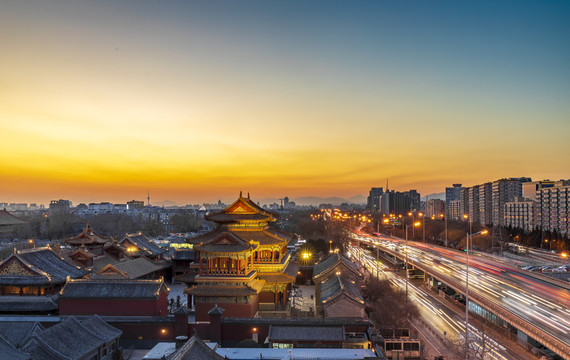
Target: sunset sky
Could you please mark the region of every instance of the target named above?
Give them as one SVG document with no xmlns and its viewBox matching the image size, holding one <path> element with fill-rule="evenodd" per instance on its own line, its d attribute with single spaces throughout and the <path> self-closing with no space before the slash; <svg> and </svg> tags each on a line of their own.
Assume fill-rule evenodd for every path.
<svg viewBox="0 0 570 360">
<path fill-rule="evenodd" d="M 103 201 L 120 202 L 145 198 L 148 190 L 155 201 L 171 200 L 180 204 L 235 200 L 241 189 L 254 197 L 349 196 L 367 194 L 371 186 L 384 186 L 388 177 L 392 190 L 418 189 L 423 195 L 438 192 L 456 182 L 471 185 L 504 177 L 529 176 L 535 180 L 570 178 L 570 1 L 562 1 L 222 1 L 133 1 L 99 0 L 95 1 L 7 0 L 0 7 L 0 202 L 46 202 L 61 198 L 79 202 Z"/>
</svg>

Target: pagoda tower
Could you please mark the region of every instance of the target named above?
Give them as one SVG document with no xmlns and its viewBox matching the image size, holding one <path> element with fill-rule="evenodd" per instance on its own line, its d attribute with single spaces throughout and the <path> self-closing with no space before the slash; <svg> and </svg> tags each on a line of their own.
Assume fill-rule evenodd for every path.
<svg viewBox="0 0 570 360">
<path fill-rule="evenodd" d="M 253 317 L 260 311 L 287 311 L 288 303 L 287 294 L 296 278 L 298 265 L 292 262 L 290 255 L 287 251 L 287 245 L 294 235 L 272 228 L 269 224 L 279 218 L 276 214 L 266 211 L 253 202 L 248 196 L 244 198 L 240 192 L 239 199 L 222 211 L 206 215 L 205 219 L 218 223 L 215 230 L 187 240 L 193 245 L 199 260 L 199 273 L 195 278 L 195 284 L 184 292 L 194 297 L 197 321 L 208 320 L 207 311 L 217 304 L 225 310 L 224 317 Z"/>
</svg>

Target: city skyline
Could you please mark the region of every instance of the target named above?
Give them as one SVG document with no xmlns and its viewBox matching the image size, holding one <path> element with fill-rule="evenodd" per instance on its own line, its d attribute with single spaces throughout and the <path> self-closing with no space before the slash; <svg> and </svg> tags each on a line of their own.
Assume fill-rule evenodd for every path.
<svg viewBox="0 0 570 360">
<path fill-rule="evenodd" d="M 534 180 L 569 178 L 570 88 L 570 4 L 563 2 L 412 2 L 408 3 L 366 2 L 356 7 L 339 2 L 235 3 L 172 2 L 167 5 L 136 1 L 84 3 L 52 1 L 8 1 L 0 14 L 1 37 L 6 45 L 0 75 L 0 149 L 4 154 L 0 175 L 0 201 L 48 203 L 58 198 L 120 202 L 145 198 L 148 190 L 156 201 L 201 202 L 233 198 L 241 189 L 256 198 L 365 195 L 372 186 L 385 186 L 387 178 L 394 190 L 417 189 L 422 195 L 441 192 L 453 183 L 472 185 L 507 177 L 530 177 Z"/>
</svg>

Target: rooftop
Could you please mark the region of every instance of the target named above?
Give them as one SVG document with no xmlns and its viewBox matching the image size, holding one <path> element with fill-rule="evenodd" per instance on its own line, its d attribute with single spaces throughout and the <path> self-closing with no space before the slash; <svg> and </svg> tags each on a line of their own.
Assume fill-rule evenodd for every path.
<svg viewBox="0 0 570 360">
<path fill-rule="evenodd" d="M 121 244 L 128 240 L 130 242 L 134 245 L 141 251 L 148 255 L 155 256 L 165 253 L 167 250 L 160 247 L 155 243 L 146 237 L 146 236 L 139 232 L 139 233 L 130 234 L 126 234 L 126 236 L 121 240 Z"/>
<path fill-rule="evenodd" d="M 345 331 L 343 326 L 316 326 L 312 327 L 308 326 L 289 326 L 271 325 L 269 331 L 268 338 L 270 342 L 287 341 L 345 341 Z"/>
<path fill-rule="evenodd" d="M 118 279 L 106 280 L 101 280 L 81 279 L 79 280 L 70 280 L 63 288 L 60 293 L 62 299 L 67 299 L 71 298 L 78 299 L 156 299 L 160 294 L 161 290 L 168 290 L 162 279 L 158 280 L 122 280 Z"/>
</svg>

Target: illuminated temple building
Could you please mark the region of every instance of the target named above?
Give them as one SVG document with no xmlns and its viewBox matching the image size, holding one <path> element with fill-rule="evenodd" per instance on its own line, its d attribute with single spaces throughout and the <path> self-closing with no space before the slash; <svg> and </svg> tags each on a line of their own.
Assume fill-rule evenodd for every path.
<svg viewBox="0 0 570 360">
<path fill-rule="evenodd" d="M 294 235 L 273 228 L 268 225 L 277 219 L 277 215 L 266 211 L 240 193 L 240 197 L 231 205 L 222 211 L 206 215 L 206 219 L 217 223 L 216 229 L 188 240 L 194 247 L 199 263 L 199 272 L 195 279 L 195 285 L 185 291 L 189 296 L 189 303 L 194 300 L 197 321 L 208 320 L 207 312 L 217 305 L 225 309 L 224 317 L 253 317 L 260 311 L 287 311 L 287 294 L 297 275 L 298 265 L 291 261 L 291 257 L 287 250 L 287 245 Z"/>
</svg>

